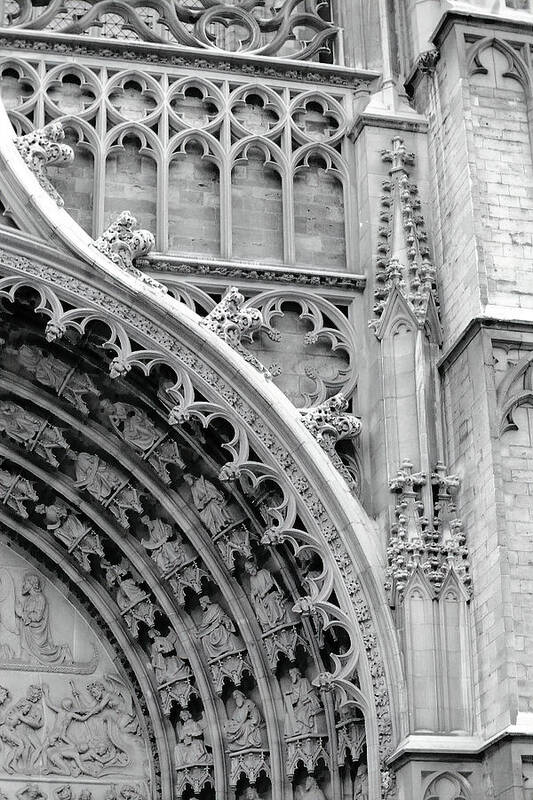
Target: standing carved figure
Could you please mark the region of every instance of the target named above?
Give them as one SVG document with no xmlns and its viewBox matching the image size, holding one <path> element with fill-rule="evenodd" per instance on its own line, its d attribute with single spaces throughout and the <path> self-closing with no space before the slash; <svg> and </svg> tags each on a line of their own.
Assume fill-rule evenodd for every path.
<svg viewBox="0 0 533 800">
<path fill-rule="evenodd" d="M 55 704 L 50 698 L 48 685 L 43 685 L 43 694 L 45 703 L 48 708 L 56 713 L 56 717 L 52 729 L 48 732 L 42 746 L 42 752 L 43 772 L 62 775 L 79 775 L 85 770 L 81 759 L 79 746 L 70 734 L 69 729 L 73 721 L 83 721 L 87 720 L 87 714 L 75 710 L 73 698 L 64 698 Z"/>
<path fill-rule="evenodd" d="M 354 800 L 368 800 L 368 773 L 366 764 L 361 764 L 358 768 L 354 783 Z"/>
<path fill-rule="evenodd" d="M 25 697 L 18 701 L 8 709 L 0 725 L 0 739 L 6 747 L 3 766 L 7 773 L 31 774 L 39 757 L 41 749 L 39 733 L 43 726 L 42 690 L 39 686 L 30 685 L 26 691 Z"/>
<path fill-rule="evenodd" d="M 15 614 L 19 621 L 19 631 L 22 653 L 44 663 L 53 664 L 72 663 L 72 655 L 69 647 L 65 644 L 58 645 L 54 643 L 50 627 L 48 602 L 42 590 L 41 579 L 36 573 L 29 572 L 24 575 L 21 592 L 22 597 L 15 605 Z"/>
<path fill-rule="evenodd" d="M 244 566 L 249 576 L 251 599 L 258 620 L 263 630 L 269 630 L 287 622 L 287 613 L 286 602 L 282 591 L 270 572 L 266 568 L 258 569 L 254 561 L 247 561 Z"/>
<path fill-rule="evenodd" d="M 315 691 L 307 677 L 302 675 L 300 671 L 297 667 L 291 667 L 289 671 L 290 683 L 285 695 L 292 710 L 294 724 L 294 728 L 291 735 L 299 735 L 317 733 L 318 728 L 316 717 L 322 712 L 322 707 L 319 699 Z"/>
<path fill-rule="evenodd" d="M 201 520 L 212 535 L 216 535 L 233 521 L 227 509 L 227 501 L 223 494 L 208 480 L 202 476 L 195 478 L 189 472 L 183 476 L 186 483 L 190 486 L 193 502 L 200 515 Z"/>
<path fill-rule="evenodd" d="M 180 721 L 177 726 L 176 730 L 178 742 L 175 747 L 175 765 L 177 768 L 205 764 L 209 761 L 209 755 L 206 749 L 204 738 L 204 731 L 201 722 L 203 720 L 195 721 L 188 709 L 183 709 L 180 714 Z"/>
<path fill-rule="evenodd" d="M 198 629 L 199 635 L 208 658 L 219 658 L 227 653 L 236 651 L 240 648 L 240 644 L 235 627 L 231 619 L 224 611 L 220 605 L 204 595 L 199 600 L 203 613 L 202 619 Z"/>
<path fill-rule="evenodd" d="M 237 750 L 249 748 L 259 748 L 262 744 L 261 728 L 262 720 L 260 712 L 256 704 L 250 699 L 245 696 L 243 692 L 239 690 L 235 690 L 232 695 L 236 705 L 231 717 L 226 724 L 226 732 L 229 744 L 231 750 Z"/>
</svg>

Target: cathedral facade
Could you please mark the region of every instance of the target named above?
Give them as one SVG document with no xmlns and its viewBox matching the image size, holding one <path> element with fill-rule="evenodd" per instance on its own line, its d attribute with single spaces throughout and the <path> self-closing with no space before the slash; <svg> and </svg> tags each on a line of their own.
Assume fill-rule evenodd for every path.
<svg viewBox="0 0 533 800">
<path fill-rule="evenodd" d="M 0 800 L 533 800 L 533 138 L 533 1 L 518 0 L 0 0 Z"/>
</svg>

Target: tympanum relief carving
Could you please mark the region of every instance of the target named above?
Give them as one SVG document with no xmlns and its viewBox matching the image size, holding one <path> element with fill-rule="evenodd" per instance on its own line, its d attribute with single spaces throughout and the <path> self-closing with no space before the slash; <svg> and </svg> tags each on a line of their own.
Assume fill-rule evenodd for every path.
<svg viewBox="0 0 533 800">
<path fill-rule="evenodd" d="M 111 653 L 80 615 L 50 582 L 34 567 L 0 543 L 1 570 L 0 577 L 0 790 L 8 800 L 19 798 L 54 800 L 110 800 L 114 791 L 117 800 L 129 798 L 148 800 L 150 776 L 143 730 L 131 691 L 125 678 L 116 672 Z"/>
</svg>

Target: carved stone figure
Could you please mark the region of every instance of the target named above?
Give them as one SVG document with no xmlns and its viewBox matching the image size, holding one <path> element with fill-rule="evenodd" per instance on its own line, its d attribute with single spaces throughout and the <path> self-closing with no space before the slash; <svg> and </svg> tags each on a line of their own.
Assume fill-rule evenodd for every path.
<svg viewBox="0 0 533 800">
<path fill-rule="evenodd" d="M 226 724 L 226 732 L 229 745 L 231 750 L 237 750 L 249 748 L 259 748 L 262 744 L 261 728 L 262 724 L 262 718 L 257 705 L 240 690 L 234 690 L 232 696 L 236 705 L 231 717 Z"/>
<path fill-rule="evenodd" d="M 114 785 L 109 788 L 104 797 L 104 800 L 146 800 L 146 796 L 142 790 L 139 787 L 129 784 L 119 787 Z"/>
<path fill-rule="evenodd" d="M 85 713 L 75 710 L 73 698 L 65 697 L 55 704 L 50 698 L 48 685 L 43 685 L 43 694 L 46 707 L 56 713 L 55 720 L 42 745 L 42 756 L 43 772 L 61 775 L 78 775 L 84 772 L 84 767 L 81 757 L 79 744 L 72 737 L 69 730 L 73 721 L 85 721 L 89 716 Z"/>
<path fill-rule="evenodd" d="M 143 622 L 151 629 L 155 622 L 155 613 L 156 609 L 146 591 L 142 589 L 121 565 L 112 565 L 105 561 L 102 565 L 106 573 L 106 582 L 109 587 L 116 586 L 116 601 L 125 619 L 134 636 L 138 636 L 138 622 Z"/>
<path fill-rule="evenodd" d="M 105 462 L 98 455 L 82 452 L 75 455 L 75 461 L 76 485 L 80 488 L 84 488 L 96 499 L 100 502 L 108 500 L 115 491 L 125 483 L 123 476 L 116 470 Z"/>
<path fill-rule="evenodd" d="M 289 621 L 287 612 L 286 603 L 283 593 L 270 572 L 266 568 L 258 569 L 254 561 L 250 560 L 245 563 L 245 569 L 249 576 L 251 599 L 257 618 L 263 630 L 269 630 Z"/>
<path fill-rule="evenodd" d="M 261 800 L 260 796 L 255 786 L 248 786 L 245 790 L 241 796 L 243 800 Z"/>
<path fill-rule="evenodd" d="M 145 411 L 127 403 L 121 402 L 112 403 L 104 399 L 101 403 L 101 408 L 105 411 L 113 427 L 121 437 L 125 441 L 144 456 L 165 482 L 170 482 L 170 476 L 166 468 L 168 464 L 174 464 L 181 468 L 185 466 L 175 441 L 171 439 L 165 439 L 165 433 L 157 428 Z"/>
<path fill-rule="evenodd" d="M 23 345 L 18 352 L 18 358 L 21 365 L 32 374 L 39 383 L 54 390 L 58 396 L 62 396 L 65 400 L 73 405 L 84 415 L 88 414 L 89 410 L 84 400 L 85 394 L 100 395 L 98 390 L 89 376 L 72 369 L 62 361 L 34 346 Z"/>
<path fill-rule="evenodd" d="M 208 763 L 210 759 L 205 745 L 204 736 L 204 730 L 202 726 L 203 718 L 197 721 L 193 719 L 191 714 L 186 708 L 180 712 L 180 721 L 176 728 L 177 739 L 178 741 L 174 751 L 176 768 L 181 768 L 196 765 L 202 765 Z"/>
<path fill-rule="evenodd" d="M 60 464 L 52 451 L 56 448 L 68 449 L 69 445 L 58 428 L 49 424 L 17 404 L 3 399 L 0 403 L 0 431 L 18 443 L 34 451 L 54 467 Z"/>
<path fill-rule="evenodd" d="M 175 632 L 171 630 L 167 636 L 158 635 L 154 630 L 150 630 L 149 635 L 152 640 L 151 651 L 151 661 L 154 668 L 156 678 L 158 685 L 164 684 L 170 682 L 191 677 L 191 670 L 186 662 L 178 655 L 176 650 L 177 636 Z"/>
<path fill-rule="evenodd" d="M 131 270 L 135 259 L 147 254 L 155 246 L 155 239 L 152 233 L 143 229 L 137 229 L 137 219 L 128 211 L 122 211 L 116 219 L 95 241 L 95 247 L 119 266 L 124 269 Z"/>
<path fill-rule="evenodd" d="M 151 558 L 164 573 L 179 567 L 185 563 L 193 560 L 196 554 L 191 546 L 184 542 L 180 535 L 176 533 L 171 525 L 160 519 L 150 520 L 146 515 L 140 519 L 147 527 L 150 532 L 150 539 L 142 539 L 141 543 L 150 553 Z"/>
<path fill-rule="evenodd" d="M 303 789 L 300 789 L 299 796 L 299 800 L 326 800 L 325 794 L 319 786 L 316 779 L 313 775 L 309 775 L 306 779 Z"/>
<path fill-rule="evenodd" d="M 0 469 L 0 501 L 16 512 L 25 519 L 29 516 L 24 504 L 26 501 L 38 501 L 38 496 L 34 490 L 32 484 L 25 478 L 19 475 L 14 476 L 6 470 Z"/>
<path fill-rule="evenodd" d="M 68 784 L 57 788 L 54 792 L 53 797 L 57 800 L 74 800 L 74 796 L 73 794 L 72 787 Z"/>
<path fill-rule="evenodd" d="M 45 773 L 76 776 L 82 774 L 97 777 L 108 772 L 115 772 L 130 762 L 128 737 L 138 734 L 138 723 L 133 709 L 131 697 L 121 680 L 117 677 L 108 674 L 103 681 L 96 681 L 87 685 L 88 699 L 83 699 L 75 684 L 71 682 L 71 697 L 64 697 L 57 701 L 51 700 L 46 686 L 45 691 L 45 701 L 48 709 L 56 715 L 51 727 L 47 725 L 43 741 L 35 743 L 35 749 L 40 758 L 41 768 Z M 0 728 L 0 740 L 7 741 L 4 735 L 4 724 Z M 18 736 L 20 727 L 14 726 L 14 731 Z"/>
<path fill-rule="evenodd" d="M 27 656 L 31 659 L 50 664 L 72 663 L 72 654 L 67 644 L 56 644 L 53 640 L 50 628 L 48 602 L 42 590 L 41 579 L 36 573 L 29 572 L 24 575 L 21 591 L 21 599 L 15 603 L 15 614 L 19 622 L 20 641 L 22 654 Z"/>
<path fill-rule="evenodd" d="M 41 790 L 39 786 L 35 784 L 29 783 L 24 787 L 17 791 L 15 796 L 19 800 L 47 800 L 47 795 Z"/>
<path fill-rule="evenodd" d="M 78 797 L 78 800 L 93 800 L 93 796 L 91 791 L 86 789 L 83 789 L 80 793 Z"/>
<path fill-rule="evenodd" d="M 292 735 L 301 735 L 317 733 L 317 722 L 316 718 L 322 711 L 322 706 L 314 688 L 306 676 L 302 675 L 300 671 L 297 667 L 291 667 L 289 671 L 290 682 L 285 694 L 289 704 L 292 709 L 293 721 L 293 726 Z"/>
<path fill-rule="evenodd" d="M 354 800 L 368 800 L 368 772 L 366 764 L 361 764 L 358 768 L 354 783 Z"/>
<path fill-rule="evenodd" d="M 202 620 L 197 629 L 207 656 L 212 659 L 217 658 L 239 649 L 241 644 L 236 634 L 236 630 L 233 622 L 220 605 L 204 595 L 199 600 L 203 613 Z"/>
<path fill-rule="evenodd" d="M 112 425 L 119 434 L 129 445 L 143 453 L 151 449 L 163 434 L 158 430 L 145 411 L 127 403 L 119 402 L 113 403 L 104 399 L 101 403 L 101 408 L 105 411 Z"/>
<path fill-rule="evenodd" d="M 140 500 L 139 495 L 136 489 L 130 485 L 127 485 L 114 496 L 112 498 L 108 505 L 109 509 L 118 520 L 122 527 L 129 528 L 129 523 L 127 515 L 128 511 L 142 514 L 144 510 Z"/>
<path fill-rule="evenodd" d="M 74 513 L 70 512 L 65 504 L 57 499 L 51 506 L 38 505 L 35 510 L 39 513 L 45 515 L 48 530 L 71 551 L 84 570 L 89 572 L 90 568 L 89 555 L 94 554 L 103 559 L 104 552 L 99 534 L 94 533 L 90 524 L 79 519 Z"/>
<path fill-rule="evenodd" d="M 227 502 L 223 494 L 208 480 L 202 476 L 196 478 L 188 472 L 183 476 L 186 483 L 190 486 L 193 502 L 200 515 L 201 520 L 212 535 L 218 534 L 221 530 L 229 525 L 233 520 L 227 509 Z"/>
<path fill-rule="evenodd" d="M 0 724 L 0 740 L 4 745 L 4 753 L 3 764 L 5 771 L 9 773 L 26 774 L 33 772 L 41 749 L 38 731 L 43 727 L 42 691 L 40 687 L 32 684 L 28 688 L 24 697 L 8 708 Z"/>
</svg>

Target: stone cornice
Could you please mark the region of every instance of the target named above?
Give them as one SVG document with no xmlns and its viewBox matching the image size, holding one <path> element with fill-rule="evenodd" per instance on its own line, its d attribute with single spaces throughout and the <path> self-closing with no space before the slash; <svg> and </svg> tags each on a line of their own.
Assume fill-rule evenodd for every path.
<svg viewBox="0 0 533 800">
<path fill-rule="evenodd" d="M 52 32 L 5 28 L 0 28 L 0 48 L 20 50 L 32 50 L 57 54 L 67 57 L 89 56 L 127 61 L 133 60 L 147 64 L 157 64 L 162 66 L 185 67 L 198 70 L 238 73 L 254 78 L 273 79 L 327 85 L 369 91 L 371 86 L 381 75 L 376 71 L 356 70 L 313 62 L 269 58 L 264 56 L 249 56 L 217 53 L 179 46 L 113 40 L 94 37 L 56 34 Z"/>
<path fill-rule="evenodd" d="M 491 14 L 473 10 L 456 10 L 445 11 L 429 39 L 437 48 L 457 24 L 467 28 L 485 28 L 486 32 L 503 31 L 516 34 L 529 35 L 533 34 L 533 15 L 529 22 L 525 19 L 503 17 L 498 14 Z"/>
<path fill-rule="evenodd" d="M 211 280 L 217 280 L 239 282 L 244 281 L 263 282 L 327 288 L 352 292 L 363 290 L 366 284 L 366 276 L 360 274 L 307 270 L 299 268 L 268 266 L 260 264 L 242 264 L 217 260 L 203 260 L 176 258 L 155 255 L 138 261 L 138 267 L 161 278 L 161 273 Z"/>
</svg>

